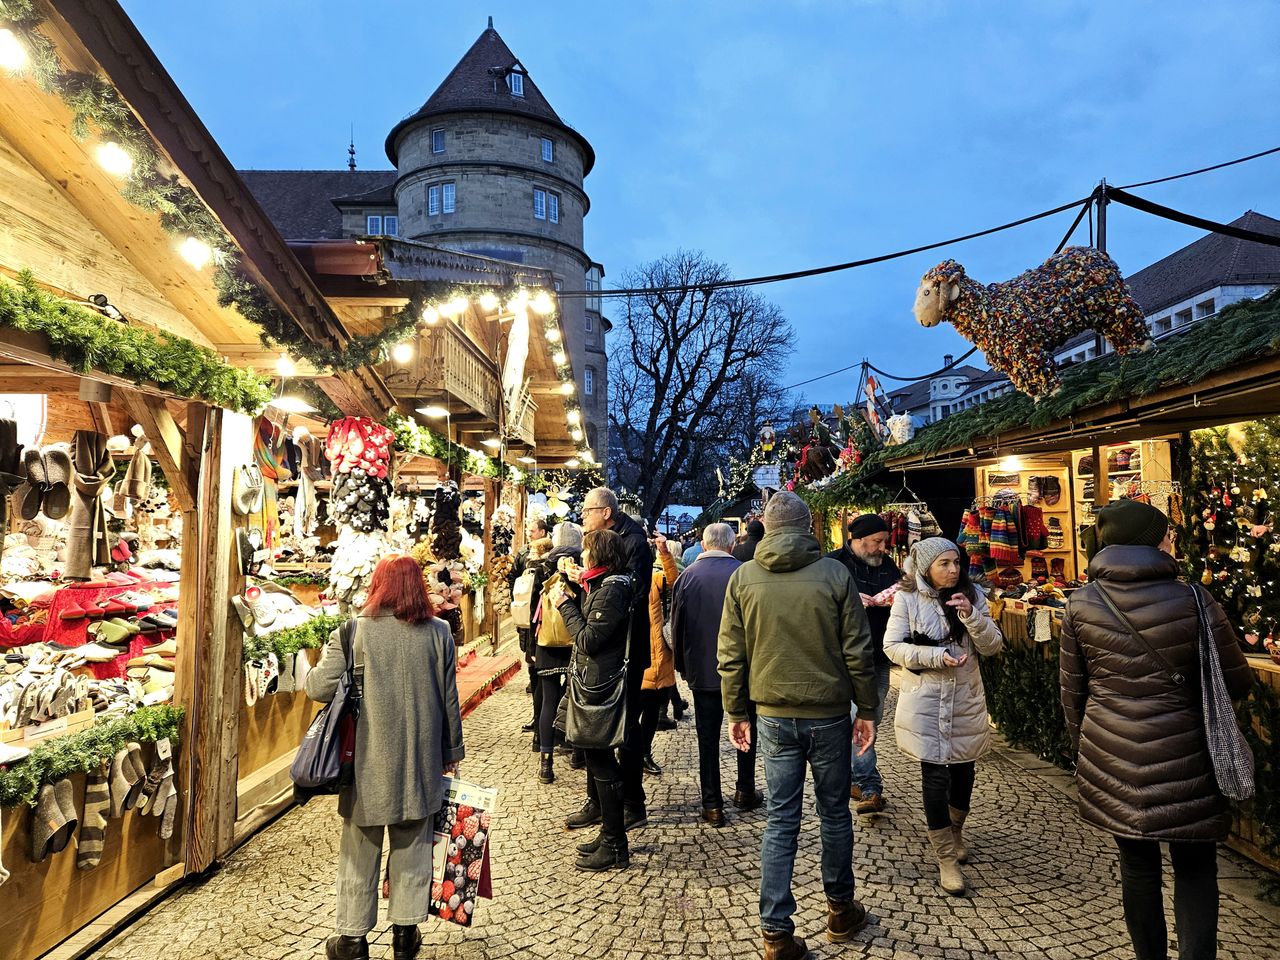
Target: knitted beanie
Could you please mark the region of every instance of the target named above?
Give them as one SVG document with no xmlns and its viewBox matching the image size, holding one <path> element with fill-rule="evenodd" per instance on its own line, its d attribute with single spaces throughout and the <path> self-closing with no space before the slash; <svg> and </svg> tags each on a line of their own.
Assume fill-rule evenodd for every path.
<svg viewBox="0 0 1280 960">
<path fill-rule="evenodd" d="M 788 491 L 782 491 L 773 495 L 765 507 L 763 515 L 763 523 L 767 534 L 785 528 L 811 529 L 812 519 L 808 506 L 798 495 Z"/>
<path fill-rule="evenodd" d="M 925 577 L 929 569 L 938 558 L 948 551 L 960 553 L 959 549 L 955 543 L 944 537 L 932 537 L 920 541 L 911 547 L 909 555 L 904 565 L 904 572 Z"/>
<path fill-rule="evenodd" d="M 873 513 L 868 513 L 859 516 L 850 521 L 847 527 L 850 539 L 861 539 L 876 534 L 889 532 L 888 525 L 881 516 Z"/>
<path fill-rule="evenodd" d="M 1165 514 L 1153 506 L 1134 500 L 1118 500 L 1096 511 L 1098 540 L 1101 546 L 1122 545 L 1142 545 L 1156 547 L 1162 542 L 1168 530 L 1169 522 Z"/>
</svg>

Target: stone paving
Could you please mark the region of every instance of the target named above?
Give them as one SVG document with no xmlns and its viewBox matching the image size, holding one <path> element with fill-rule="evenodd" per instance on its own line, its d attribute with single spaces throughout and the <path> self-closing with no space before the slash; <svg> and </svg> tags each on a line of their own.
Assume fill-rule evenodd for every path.
<svg viewBox="0 0 1280 960">
<path fill-rule="evenodd" d="M 655 753 L 665 775 L 645 778 L 650 795 L 650 827 L 632 834 L 632 869 L 592 876 L 573 869 L 575 835 L 562 829 L 562 817 L 582 803 L 585 776 L 558 759 L 556 784 L 538 785 L 529 737 L 518 730 L 531 709 L 521 676 L 483 704 L 465 723 L 468 754 L 462 775 L 502 789 L 502 811 L 492 830 L 495 901 L 479 903 L 475 927 L 465 930 L 433 920 L 424 925 L 424 959 L 477 960 L 511 957 L 560 958 L 759 957 L 757 856 L 765 813 L 734 815 L 719 832 L 697 821 L 696 749 L 691 716 L 675 731 L 659 733 Z M 973 851 L 968 898 L 948 898 L 937 888 L 918 802 L 918 769 L 897 752 L 887 723 L 879 752 L 890 806 L 883 817 L 855 828 L 858 895 L 872 913 L 872 924 L 851 943 L 836 946 L 825 941 L 817 816 L 804 825 L 796 872 L 797 926 L 817 958 L 1131 958 L 1122 917 L 1115 852 L 1109 838 L 1080 824 L 1062 781 L 1027 755 L 1001 751 L 981 763 L 968 834 Z M 320 957 L 333 920 L 333 882 L 339 823 L 332 800 L 318 800 L 290 812 L 245 845 L 207 881 L 180 890 L 95 954 L 102 960 Z M 1219 958 L 1251 960 L 1280 953 L 1280 924 L 1276 911 L 1252 900 L 1257 878 L 1251 865 L 1224 853 Z M 371 945 L 371 957 L 391 957 L 390 932 L 384 921 Z M 726 784 L 732 784 L 730 747 L 722 754 Z"/>
</svg>

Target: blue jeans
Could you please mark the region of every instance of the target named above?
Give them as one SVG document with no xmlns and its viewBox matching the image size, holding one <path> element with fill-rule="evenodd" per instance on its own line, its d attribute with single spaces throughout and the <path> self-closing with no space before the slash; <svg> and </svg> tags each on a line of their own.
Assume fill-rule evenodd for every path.
<svg viewBox="0 0 1280 960">
<path fill-rule="evenodd" d="M 853 745 L 851 750 L 852 784 L 858 787 L 864 795 L 870 793 L 883 794 L 883 783 L 878 767 L 874 741 L 872 746 L 861 756 L 857 755 L 858 745 Z M 890 672 L 891 664 L 876 662 L 875 671 L 879 700 L 873 719 L 878 729 L 883 719 L 885 702 L 890 686 Z M 855 704 L 851 711 L 851 720 L 857 719 L 857 708 Z"/>
<path fill-rule="evenodd" d="M 842 902 L 852 901 L 854 894 L 852 819 L 849 804 L 851 721 L 845 716 L 816 720 L 758 716 L 757 725 L 768 790 L 768 817 L 762 840 L 760 913 L 762 929 L 773 932 L 795 932 L 792 917 L 797 905 L 790 889 L 802 816 L 806 761 L 813 774 L 822 845 L 821 872 L 827 899 Z"/>
</svg>

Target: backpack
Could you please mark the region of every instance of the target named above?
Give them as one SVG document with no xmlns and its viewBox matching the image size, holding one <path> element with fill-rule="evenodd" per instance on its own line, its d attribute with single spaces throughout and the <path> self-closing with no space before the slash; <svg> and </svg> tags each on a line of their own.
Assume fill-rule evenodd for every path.
<svg viewBox="0 0 1280 960">
<path fill-rule="evenodd" d="M 512 589 L 512 598 L 510 611 L 513 622 L 517 628 L 529 629 L 532 625 L 532 599 L 536 578 L 535 571 L 528 569 L 516 579 Z"/>
<path fill-rule="evenodd" d="M 565 648 L 573 646 L 573 641 L 559 612 L 551 602 L 550 594 L 555 583 L 559 582 L 559 576 L 557 572 L 546 582 L 540 604 L 540 613 L 541 625 L 537 638 L 537 645 L 550 648 Z"/>
</svg>

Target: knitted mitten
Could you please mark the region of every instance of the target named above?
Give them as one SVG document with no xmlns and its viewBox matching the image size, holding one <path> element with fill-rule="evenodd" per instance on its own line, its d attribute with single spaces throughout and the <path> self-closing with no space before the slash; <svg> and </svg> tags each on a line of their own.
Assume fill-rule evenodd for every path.
<svg viewBox="0 0 1280 960">
<path fill-rule="evenodd" d="M 86 783 L 84 814 L 79 834 L 77 864 L 80 869 L 91 869 L 97 866 L 101 860 L 110 805 L 109 772 L 108 765 L 104 762 L 96 771 L 89 774 Z"/>
</svg>

